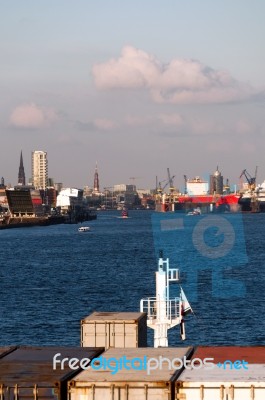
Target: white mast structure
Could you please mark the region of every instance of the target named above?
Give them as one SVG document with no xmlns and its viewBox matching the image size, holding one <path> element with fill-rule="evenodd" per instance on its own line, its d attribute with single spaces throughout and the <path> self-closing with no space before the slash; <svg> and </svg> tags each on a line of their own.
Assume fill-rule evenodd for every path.
<svg viewBox="0 0 265 400">
<path fill-rule="evenodd" d="M 180 296 L 175 298 L 170 299 L 169 294 L 169 286 L 170 282 L 179 282 L 179 270 L 169 268 L 169 259 L 164 259 L 161 251 L 158 263 L 158 270 L 156 273 L 156 297 L 151 297 L 140 300 L 140 312 L 147 312 L 147 326 L 154 329 L 154 347 L 168 347 L 168 330 L 180 324 L 180 333 L 182 340 L 185 340 L 185 332 L 184 317 L 189 311 L 193 312 L 190 305 L 181 287 Z"/>
</svg>

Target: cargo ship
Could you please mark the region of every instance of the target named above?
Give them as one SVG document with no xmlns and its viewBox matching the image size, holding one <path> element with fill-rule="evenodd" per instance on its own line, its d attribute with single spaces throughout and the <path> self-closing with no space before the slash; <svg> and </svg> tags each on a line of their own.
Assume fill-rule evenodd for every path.
<svg viewBox="0 0 265 400">
<path fill-rule="evenodd" d="M 250 189 L 248 190 L 240 196 L 239 203 L 243 212 L 265 212 L 265 180 L 263 183 L 255 187 L 254 191 Z"/>
<path fill-rule="evenodd" d="M 105 349 L 105 344 L 101 346 L 78 347 L 54 346 L 27 346 L 17 345 L 0 347 L 1 399 L 36 399 L 57 400 L 104 399 L 151 400 L 155 399 L 166 400 L 210 400 L 220 399 L 233 400 L 265 400 L 265 386 L 264 365 L 265 350 L 264 346 L 196 346 L 157 348 L 142 346 L 131 348 L 121 339 L 117 343 L 121 343 L 121 347 L 115 346 Z M 106 322 L 102 319 L 101 326 L 113 327 L 113 323 Z M 134 326 L 131 322 L 130 334 L 123 337 L 132 336 Z M 94 331 L 90 330 L 87 336 L 95 336 Z M 124 325 L 119 324 L 119 337 Z M 87 362 L 93 360 L 89 368 Z"/>
<path fill-rule="evenodd" d="M 173 212 L 182 211 L 187 212 L 191 212 L 195 209 L 199 208 L 202 213 L 215 212 L 238 212 L 241 210 L 241 206 L 239 202 L 240 195 L 236 194 L 228 194 L 226 195 L 178 195 L 173 198 L 169 195 L 163 195 L 160 201 L 157 202 L 156 207 L 156 211 L 165 212 L 171 211 Z"/>
<path fill-rule="evenodd" d="M 200 195 L 190 196 L 186 195 L 178 197 L 178 201 L 174 205 L 174 211 L 179 210 L 191 211 L 195 208 L 200 208 L 204 212 L 236 212 L 240 211 L 240 206 L 239 202 L 240 196 L 236 194 L 228 194 L 226 195 Z"/>
<path fill-rule="evenodd" d="M 230 193 L 230 189 L 228 185 L 223 185 L 223 177 L 217 167 L 216 171 L 210 176 L 210 187 L 208 181 L 202 179 L 198 176 L 192 179 L 187 179 L 186 175 L 184 175 L 185 181 L 185 185 L 184 194 L 176 193 L 171 189 L 169 194 L 162 193 L 158 193 L 156 206 L 156 210 L 163 212 L 171 211 L 175 212 L 178 211 L 193 212 L 194 209 L 200 209 L 202 213 L 215 212 L 238 212 L 241 210 L 241 206 L 239 202 L 240 195 L 236 193 Z"/>
</svg>

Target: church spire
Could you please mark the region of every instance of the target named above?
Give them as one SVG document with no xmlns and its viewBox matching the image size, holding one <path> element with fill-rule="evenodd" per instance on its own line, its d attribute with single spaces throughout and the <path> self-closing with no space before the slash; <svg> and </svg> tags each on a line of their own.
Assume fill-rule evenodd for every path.
<svg viewBox="0 0 265 400">
<path fill-rule="evenodd" d="M 21 150 L 20 161 L 18 177 L 18 184 L 21 185 L 25 185 L 26 183 L 26 181 L 24 169 L 23 160 L 22 152 Z"/>
</svg>

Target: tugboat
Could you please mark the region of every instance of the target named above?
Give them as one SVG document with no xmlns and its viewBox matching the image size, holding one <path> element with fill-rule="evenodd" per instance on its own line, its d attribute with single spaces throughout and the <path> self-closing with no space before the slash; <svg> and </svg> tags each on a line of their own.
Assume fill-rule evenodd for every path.
<svg viewBox="0 0 265 400">
<path fill-rule="evenodd" d="M 122 218 L 128 218 L 128 211 L 125 207 L 122 211 Z"/>
</svg>

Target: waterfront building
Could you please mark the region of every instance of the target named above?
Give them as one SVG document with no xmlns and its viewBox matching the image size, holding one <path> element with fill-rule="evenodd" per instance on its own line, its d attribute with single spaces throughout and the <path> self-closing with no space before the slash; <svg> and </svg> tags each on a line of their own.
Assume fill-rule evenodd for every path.
<svg viewBox="0 0 265 400">
<path fill-rule="evenodd" d="M 30 189 L 21 187 L 17 187 L 13 189 L 6 190 L 6 194 L 10 215 L 12 218 L 15 217 L 35 217 L 34 207 L 33 206 Z"/>
<path fill-rule="evenodd" d="M 56 207 L 60 207 L 62 215 L 63 214 L 67 214 L 68 212 L 69 211 L 74 210 L 77 208 L 82 208 L 83 206 L 83 190 L 78 189 L 74 188 L 67 188 L 61 190 L 59 195 L 57 196 Z"/>
<path fill-rule="evenodd" d="M 121 193 L 125 192 L 136 193 L 136 186 L 134 185 L 121 184 L 117 184 L 113 186 L 113 191 L 116 193 Z"/>
<path fill-rule="evenodd" d="M 63 183 L 59 182 L 61 183 L 54 183 L 54 187 L 57 193 L 57 196 L 59 194 L 63 187 Z"/>
<path fill-rule="evenodd" d="M 91 187 L 87 186 L 86 185 L 83 189 L 83 194 L 84 198 L 89 197 L 91 197 L 93 192 L 93 189 Z"/>
<path fill-rule="evenodd" d="M 118 206 L 118 208 L 123 207 L 130 208 L 140 204 L 139 197 L 136 190 L 136 186 L 135 185 L 117 184 L 119 185 L 114 185 L 113 190 L 114 194 L 116 198 L 116 202 Z"/>
<path fill-rule="evenodd" d="M 48 184 L 48 167 L 47 152 L 41 151 L 33 151 L 32 154 L 32 182 L 33 186 L 37 189 L 46 189 L 46 188 Z"/>
<path fill-rule="evenodd" d="M 2 187 L 0 184 L 0 216 L 3 211 L 8 209 L 8 206 L 6 194 L 5 186 Z"/>
<path fill-rule="evenodd" d="M 24 185 L 26 185 L 26 181 L 24 168 L 23 161 L 22 151 L 21 150 L 20 158 L 20 162 L 18 176 L 18 185 L 26 186 Z"/>
</svg>

